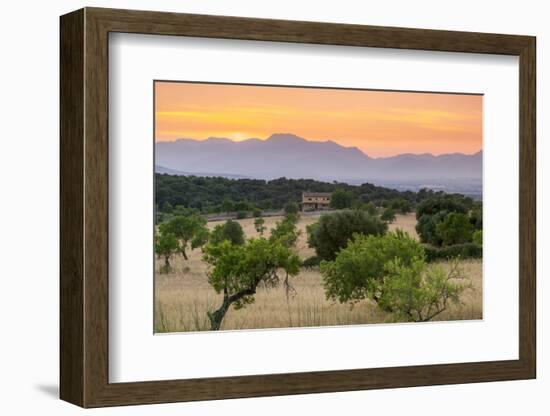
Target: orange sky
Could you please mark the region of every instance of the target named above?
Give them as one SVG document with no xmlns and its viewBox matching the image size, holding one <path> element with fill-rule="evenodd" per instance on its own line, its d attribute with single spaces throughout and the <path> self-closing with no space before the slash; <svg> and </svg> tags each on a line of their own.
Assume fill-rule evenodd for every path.
<svg viewBox="0 0 550 416">
<path fill-rule="evenodd" d="M 482 145 L 482 95 L 470 95 L 417 93 L 358 90 L 274 87 L 166 82 L 155 82 L 156 140 L 163 141 L 184 138 L 205 139 L 212 136 L 229 138 L 236 141 L 251 138 L 265 139 L 273 133 L 292 133 L 307 139 L 317 141 L 332 140 L 344 146 L 356 146 L 370 156 L 389 156 L 404 153 L 426 153 L 438 154 L 455 152 L 474 153 L 480 150 Z"/>
</svg>

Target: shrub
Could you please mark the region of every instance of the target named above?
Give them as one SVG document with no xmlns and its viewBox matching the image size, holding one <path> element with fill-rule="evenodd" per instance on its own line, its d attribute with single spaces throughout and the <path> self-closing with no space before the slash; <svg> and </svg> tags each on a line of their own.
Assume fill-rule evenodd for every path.
<svg viewBox="0 0 550 416">
<path fill-rule="evenodd" d="M 254 226 L 257 232 L 262 236 L 266 228 L 264 224 L 265 224 L 265 220 L 261 217 L 257 217 L 254 222 Z"/>
<path fill-rule="evenodd" d="M 245 211 L 238 211 L 236 215 L 236 218 L 239 219 L 243 219 L 247 218 L 247 212 Z"/>
<path fill-rule="evenodd" d="M 260 209 L 256 208 L 253 211 L 253 216 L 254 218 L 258 218 L 262 216 L 262 211 Z"/>
<path fill-rule="evenodd" d="M 410 202 L 402 198 L 398 198 L 391 201 L 390 206 L 390 208 L 403 214 L 408 214 L 411 210 L 411 206 Z"/>
<path fill-rule="evenodd" d="M 465 259 L 469 258 L 478 259 L 482 258 L 482 246 L 475 243 L 465 243 L 463 244 L 458 244 L 449 246 L 439 247 L 425 244 L 424 247 L 426 255 L 426 261 L 431 262 L 438 260 L 446 260 L 458 258 Z"/>
<path fill-rule="evenodd" d="M 233 201 L 226 199 L 222 202 L 221 206 L 221 210 L 224 212 L 231 212 L 235 210 L 235 205 Z"/>
<path fill-rule="evenodd" d="M 173 209 L 173 207 L 171 203 L 167 201 L 166 200 L 162 206 L 162 211 L 166 213 L 171 213 Z"/>
<path fill-rule="evenodd" d="M 468 216 L 465 214 L 453 212 L 447 215 L 443 221 L 439 222 L 436 226 L 436 232 L 443 245 L 447 246 L 451 245 L 467 243 L 472 241 L 473 226 L 470 222 Z"/>
<path fill-rule="evenodd" d="M 199 215 L 200 211 L 196 209 L 192 208 L 188 208 L 184 206 L 180 205 L 176 205 L 171 213 L 175 216 L 186 216 Z"/>
<path fill-rule="evenodd" d="M 245 201 L 237 201 L 234 206 L 234 210 L 239 211 L 249 211 L 253 209 L 253 207 L 249 202 Z"/>
<path fill-rule="evenodd" d="M 352 207 L 353 198 L 353 194 L 350 192 L 343 189 L 336 189 L 331 195 L 330 206 L 335 209 L 343 209 Z"/>
<path fill-rule="evenodd" d="M 387 229 L 387 224 L 380 220 L 378 217 L 370 215 L 364 211 L 345 211 L 334 213 L 322 215 L 317 223 L 312 224 L 307 227 L 308 239 L 308 245 L 315 249 L 317 256 L 325 260 L 333 260 L 339 250 L 345 247 L 354 234 L 371 235 L 380 235 L 385 233 Z"/>
<path fill-rule="evenodd" d="M 370 215 L 377 215 L 377 209 L 375 205 L 371 202 L 368 202 L 364 207 L 363 209 Z"/>
<path fill-rule="evenodd" d="M 424 259 L 424 250 L 420 243 L 399 229 L 395 232 L 390 232 L 385 235 L 366 235 L 355 234 L 353 238 L 345 248 L 341 250 L 333 261 L 321 261 L 321 273 L 323 277 L 326 296 L 330 299 L 337 300 L 342 303 L 347 302 L 355 302 L 369 298 L 377 300 L 380 286 L 383 282 L 386 264 L 397 259 L 404 266 L 409 267 L 415 259 Z"/>
<path fill-rule="evenodd" d="M 391 313 L 397 318 L 416 322 L 429 321 L 444 311 L 450 303 L 458 303 L 460 293 L 467 287 L 456 282 L 464 276 L 458 266 L 458 262 L 454 263 L 448 274 L 440 266 L 428 266 L 425 261 L 424 250 L 420 244 L 406 233 L 399 230 L 382 236 L 366 236 L 356 235 L 346 248 L 341 250 L 334 261 L 321 261 L 321 269 L 327 298 L 342 302 L 355 303 L 365 299 L 373 300 L 381 310 Z"/>
<path fill-rule="evenodd" d="M 243 230 L 241 226 L 238 222 L 232 220 L 228 220 L 222 224 L 216 225 L 212 232 L 210 236 L 210 244 L 217 245 L 227 240 L 232 244 L 236 245 L 240 245 L 244 244 L 245 240 L 244 234 Z"/>
<path fill-rule="evenodd" d="M 420 237 L 420 240 L 425 243 L 431 244 L 436 246 L 440 246 L 442 244 L 442 240 L 436 230 L 437 224 L 444 220 L 447 215 L 447 211 L 442 211 L 433 215 L 427 214 L 422 215 L 418 220 L 415 228 Z"/>
<path fill-rule="evenodd" d="M 477 230 L 473 233 L 472 240 L 475 244 L 482 245 L 483 241 L 482 232 L 482 230 Z"/>
<path fill-rule="evenodd" d="M 444 194 L 428 198 L 419 203 L 416 210 L 416 216 L 418 220 L 424 215 L 434 215 L 440 212 L 444 211 L 448 213 L 455 212 L 467 214 L 469 209 L 473 204 L 473 200 L 470 198 L 455 194 Z"/>
<path fill-rule="evenodd" d="M 380 218 L 384 221 L 390 223 L 391 223 L 396 220 L 395 219 L 396 217 L 394 209 L 390 208 L 386 208 L 382 214 Z"/>
<path fill-rule="evenodd" d="M 400 260 L 395 259 L 386 264 L 384 281 L 381 290 L 381 294 L 377 303 L 381 309 L 390 312 L 399 319 L 414 322 L 428 322 L 446 310 L 450 303 L 459 303 L 459 297 L 463 290 L 471 286 L 457 282 L 465 277 L 457 262 L 453 263 L 448 274 L 440 265 L 428 267 L 423 260 L 417 258 L 412 261 L 411 266 L 404 266 Z"/>
<path fill-rule="evenodd" d="M 287 214 L 297 214 L 299 211 L 299 205 L 295 202 L 288 202 L 284 207 L 284 212 Z"/>
</svg>

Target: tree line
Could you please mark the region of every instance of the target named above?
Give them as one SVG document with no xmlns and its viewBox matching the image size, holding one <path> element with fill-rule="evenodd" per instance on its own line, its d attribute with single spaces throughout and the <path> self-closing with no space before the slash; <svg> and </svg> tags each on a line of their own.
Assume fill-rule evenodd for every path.
<svg viewBox="0 0 550 416">
<path fill-rule="evenodd" d="M 388 207 L 395 212 L 410 211 L 416 204 L 441 192 L 424 189 L 418 192 L 408 191 L 400 191 L 367 183 L 357 185 L 335 182 L 330 183 L 307 179 L 295 179 L 281 178 L 268 181 L 256 179 L 231 179 L 220 177 L 179 176 L 157 173 L 155 177 L 155 195 L 156 209 L 160 216 L 174 213 L 180 215 L 182 210 L 192 210 L 204 214 L 232 212 L 250 212 L 266 210 L 280 210 L 290 203 L 301 203 L 302 192 L 326 192 L 332 194 L 332 207 L 338 209 L 357 207 L 363 204 L 371 203 L 377 206 Z"/>
</svg>

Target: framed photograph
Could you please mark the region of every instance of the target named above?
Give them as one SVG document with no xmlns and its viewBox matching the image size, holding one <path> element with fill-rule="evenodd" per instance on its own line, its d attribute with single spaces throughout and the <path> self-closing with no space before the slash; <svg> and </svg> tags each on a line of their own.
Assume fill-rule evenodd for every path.
<svg viewBox="0 0 550 416">
<path fill-rule="evenodd" d="M 536 377 L 536 316 L 535 37 L 92 8 L 84 8 L 61 17 L 61 205 L 60 398 L 83 407 L 92 407 L 526 379 Z"/>
</svg>

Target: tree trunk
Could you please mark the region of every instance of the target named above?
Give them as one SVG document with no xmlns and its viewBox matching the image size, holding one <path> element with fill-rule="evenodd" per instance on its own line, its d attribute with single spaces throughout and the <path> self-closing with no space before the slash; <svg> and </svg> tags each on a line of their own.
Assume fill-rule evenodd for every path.
<svg viewBox="0 0 550 416">
<path fill-rule="evenodd" d="M 188 260 L 188 256 L 186 255 L 185 248 L 183 248 L 182 247 L 181 252 L 185 260 Z"/>
<path fill-rule="evenodd" d="M 165 263 L 164 266 L 166 271 L 168 272 L 171 268 L 171 266 L 169 260 L 170 255 L 169 257 L 169 255 L 165 255 L 164 262 Z"/>
<path fill-rule="evenodd" d="M 224 298 L 223 302 L 219 309 L 218 309 L 214 312 L 208 314 L 210 320 L 211 326 L 211 330 L 219 330 L 221 326 L 221 324 L 226 313 L 230 306 L 230 304 L 228 300 L 228 298 Z"/>
<path fill-rule="evenodd" d="M 230 296 L 225 295 L 221 306 L 217 310 L 213 312 L 209 312 L 208 315 L 211 325 L 211 330 L 219 330 L 221 326 L 223 320 L 231 304 L 241 299 L 246 296 L 255 295 L 257 283 L 254 287 L 243 290 L 234 294 Z"/>
</svg>

